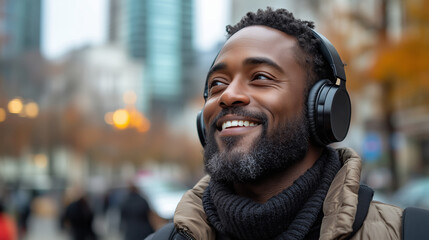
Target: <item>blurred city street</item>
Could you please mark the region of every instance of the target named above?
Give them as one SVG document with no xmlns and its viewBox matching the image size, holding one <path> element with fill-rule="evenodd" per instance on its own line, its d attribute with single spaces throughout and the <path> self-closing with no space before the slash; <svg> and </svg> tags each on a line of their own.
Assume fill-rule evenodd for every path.
<svg viewBox="0 0 429 240">
<path fill-rule="evenodd" d="M 49 218 L 36 216 L 32 216 L 29 220 L 29 227 L 28 232 L 24 238 L 24 240 L 66 240 L 68 239 L 67 234 L 60 230 L 58 224 L 58 220 L 53 218 Z"/>
<path fill-rule="evenodd" d="M 429 40 L 429 14 L 429 0 L 410 1 L 388 0 L 357 1 L 337 0 L 316 1 L 312 0 L 222 0 L 214 1 L 192 0 L 1 0 L 0 5 L 0 202 L 5 215 L 13 219 L 18 231 L 25 233 L 23 240 L 71 240 L 70 225 L 85 220 L 83 227 L 88 232 L 94 231 L 102 240 L 121 240 L 123 233 L 120 225 L 121 211 L 131 185 L 135 185 L 144 200 L 140 199 L 145 223 L 151 222 L 155 230 L 171 218 L 182 194 L 204 176 L 203 148 L 199 140 L 195 120 L 205 103 L 203 92 L 207 72 L 225 40 L 225 26 L 237 22 L 245 13 L 269 6 L 289 9 L 297 18 L 314 21 L 316 30 L 332 41 L 346 66 L 347 86 L 352 106 L 351 124 L 346 138 L 332 147 L 350 147 L 362 157 L 363 166 L 361 182 L 376 190 L 375 199 L 399 205 L 429 208 Z"/>
<path fill-rule="evenodd" d="M 65 231 L 60 229 L 59 226 L 58 219 L 53 218 L 49 218 L 37 216 L 32 216 L 29 221 L 29 229 L 27 234 L 22 240 L 70 240 L 68 233 Z M 113 228 L 108 231 L 104 228 L 99 237 L 100 240 L 118 240 L 122 239 L 120 234 L 118 230 Z M 98 221 L 103 222 L 102 218 Z"/>
</svg>

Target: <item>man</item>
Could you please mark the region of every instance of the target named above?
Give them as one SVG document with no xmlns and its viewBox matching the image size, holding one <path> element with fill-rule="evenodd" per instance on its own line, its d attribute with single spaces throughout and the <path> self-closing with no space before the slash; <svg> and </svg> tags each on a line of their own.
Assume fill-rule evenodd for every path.
<svg viewBox="0 0 429 240">
<path fill-rule="evenodd" d="M 143 239 L 153 232 L 149 217 L 151 211 L 148 203 L 145 198 L 141 196 L 135 184 L 130 183 L 129 188 L 129 193 L 127 197 L 123 203 L 121 207 L 121 225 L 124 231 L 124 240 L 139 240 Z"/>
<path fill-rule="evenodd" d="M 313 31 L 313 23 L 296 19 L 287 10 L 266 8 L 255 13 L 249 13 L 236 25 L 227 27 L 228 39 L 216 58 L 208 74 L 205 95 L 206 102 L 201 115 L 202 127 L 200 131 L 203 137 L 205 169 L 209 176 L 204 177 L 195 187 L 184 195 L 175 212 L 173 239 L 345 239 L 351 235 L 357 209 L 361 164 L 359 156 L 350 149 L 333 149 L 326 144 L 344 139 L 347 132 L 350 118 L 349 98 L 345 90 L 345 76 L 341 60 L 328 61 L 323 46 L 323 38 Z M 369 207 L 365 221 L 353 236 L 353 239 L 400 239 L 402 209 L 380 203 L 372 202 Z M 332 109 L 325 110 L 332 119 L 319 125 L 320 119 L 327 116 L 322 108 L 322 116 L 318 116 L 319 107 L 329 101 L 334 101 Z M 341 85 L 334 85 L 338 77 Z M 317 102 L 325 96 L 324 103 Z M 326 128 L 331 132 L 324 135 Z"/>
<path fill-rule="evenodd" d="M 89 204 L 86 194 L 81 193 L 78 199 L 73 201 L 66 207 L 65 211 L 61 217 L 61 227 L 69 227 L 71 239 L 76 240 L 94 240 L 98 239 L 97 235 L 93 228 L 94 217 L 94 213 Z"/>
</svg>

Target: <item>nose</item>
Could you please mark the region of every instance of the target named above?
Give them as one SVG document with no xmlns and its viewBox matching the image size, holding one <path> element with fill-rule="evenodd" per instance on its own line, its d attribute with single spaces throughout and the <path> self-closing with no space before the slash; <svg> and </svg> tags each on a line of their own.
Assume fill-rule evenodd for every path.
<svg viewBox="0 0 429 240">
<path fill-rule="evenodd" d="M 240 81 L 236 80 L 237 81 L 232 81 L 225 90 L 224 90 L 219 99 L 219 104 L 222 108 L 226 108 L 234 106 L 243 106 L 249 104 L 250 100 L 250 98 L 246 89 Z"/>
</svg>

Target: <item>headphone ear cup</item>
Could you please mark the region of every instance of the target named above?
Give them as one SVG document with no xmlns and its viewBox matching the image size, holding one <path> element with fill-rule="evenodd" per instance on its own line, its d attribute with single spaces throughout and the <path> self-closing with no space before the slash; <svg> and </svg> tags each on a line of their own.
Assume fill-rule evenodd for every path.
<svg viewBox="0 0 429 240">
<path fill-rule="evenodd" d="M 349 96 L 346 90 L 332 83 L 329 80 L 326 79 L 316 82 L 309 92 L 308 101 L 308 115 L 310 131 L 315 142 L 320 145 L 327 145 L 334 142 L 342 141 L 346 136 L 349 128 L 351 116 L 351 104 Z"/>
<path fill-rule="evenodd" d="M 321 109 L 318 110 L 318 114 L 323 114 L 317 118 L 319 119 L 320 129 L 323 129 L 323 136 L 319 137 L 327 144 L 342 141 L 346 136 L 349 129 L 351 117 L 351 103 L 350 98 L 346 90 L 336 85 L 331 84 L 325 98 L 323 106 L 323 110 Z"/>
<path fill-rule="evenodd" d="M 196 121 L 198 134 L 200 142 L 202 145 L 204 147 L 206 143 L 205 128 L 203 116 L 203 110 L 202 110 L 197 114 L 197 118 Z"/>
<path fill-rule="evenodd" d="M 320 138 L 318 132 L 317 117 L 318 119 L 317 104 L 318 100 L 321 90 L 325 85 L 330 83 L 330 81 L 325 79 L 324 80 L 320 80 L 316 82 L 310 90 L 308 95 L 307 104 L 307 111 L 308 119 L 309 123 L 310 133 L 315 143 L 319 144 L 320 145 L 325 145 Z"/>
</svg>

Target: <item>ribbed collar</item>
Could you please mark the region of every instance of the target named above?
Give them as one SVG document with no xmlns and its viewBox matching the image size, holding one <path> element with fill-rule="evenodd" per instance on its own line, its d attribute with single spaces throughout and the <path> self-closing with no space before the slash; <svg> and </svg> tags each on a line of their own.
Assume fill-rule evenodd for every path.
<svg viewBox="0 0 429 240">
<path fill-rule="evenodd" d="M 322 205 L 330 184 L 341 166 L 341 163 L 335 150 L 327 147 L 317 162 L 293 183 L 294 184 L 279 194 L 270 199 L 265 203 L 261 204 L 235 194 L 231 186 L 220 182 L 210 181 L 209 185 L 204 192 L 203 201 L 204 210 L 211 225 L 215 228 L 218 233 L 230 236 L 237 239 L 304 239 L 321 216 Z"/>
</svg>

